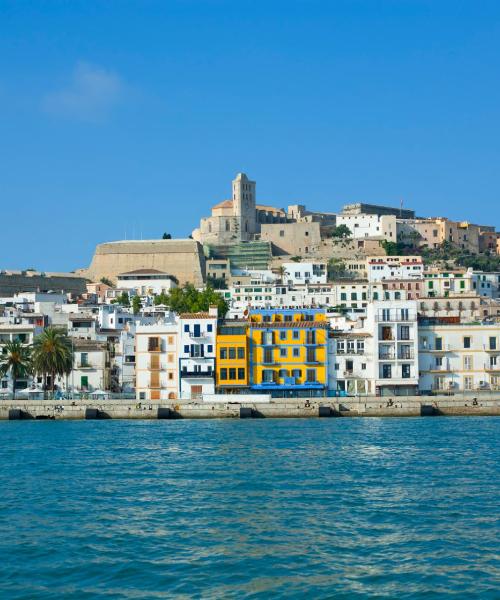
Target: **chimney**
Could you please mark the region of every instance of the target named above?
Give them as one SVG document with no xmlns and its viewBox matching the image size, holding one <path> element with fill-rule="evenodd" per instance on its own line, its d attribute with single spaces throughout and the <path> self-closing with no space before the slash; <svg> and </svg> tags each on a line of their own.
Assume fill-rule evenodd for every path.
<svg viewBox="0 0 500 600">
<path fill-rule="evenodd" d="M 218 317 L 218 307 L 215 305 L 210 305 L 209 308 L 209 316 L 216 318 Z"/>
</svg>

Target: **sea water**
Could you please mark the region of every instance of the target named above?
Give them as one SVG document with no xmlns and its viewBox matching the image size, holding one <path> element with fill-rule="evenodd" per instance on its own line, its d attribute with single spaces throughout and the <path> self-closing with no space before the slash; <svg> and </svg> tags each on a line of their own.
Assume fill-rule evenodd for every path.
<svg viewBox="0 0 500 600">
<path fill-rule="evenodd" d="M 298 598 L 499 598 L 499 418 L 387 418 L 285 420 L 65 421 L 0 422 L 0 597 L 10 599 Z"/>
</svg>

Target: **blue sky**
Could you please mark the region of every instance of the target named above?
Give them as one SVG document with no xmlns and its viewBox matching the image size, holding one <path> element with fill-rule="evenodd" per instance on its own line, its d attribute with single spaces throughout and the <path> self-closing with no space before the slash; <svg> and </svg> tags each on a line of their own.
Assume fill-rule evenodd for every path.
<svg viewBox="0 0 500 600">
<path fill-rule="evenodd" d="M 38 268 L 44 270 L 69 270 L 88 265 L 96 243 L 130 237 L 156 238 L 166 231 L 185 238 L 212 204 L 229 196 L 231 178 L 241 170 L 257 181 L 257 201 L 280 206 L 300 202 L 316 209 L 335 211 L 347 202 L 364 201 L 398 205 L 401 199 L 421 215 L 443 215 L 500 225 L 500 2 L 496 0 L 326 0 L 322 1 L 128 0 L 0 0 L 0 268 Z"/>
</svg>

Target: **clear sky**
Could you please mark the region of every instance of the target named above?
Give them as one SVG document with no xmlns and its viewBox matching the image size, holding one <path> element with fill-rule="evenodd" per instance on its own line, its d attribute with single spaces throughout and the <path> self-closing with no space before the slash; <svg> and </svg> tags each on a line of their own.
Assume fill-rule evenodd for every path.
<svg viewBox="0 0 500 600">
<path fill-rule="evenodd" d="M 241 170 L 257 181 L 258 202 L 280 206 L 301 202 L 314 209 L 336 211 L 345 203 L 360 201 L 399 205 L 401 199 L 421 215 L 442 215 L 500 226 L 500 2 L 496 0 L 262 0 L 0 0 L 0 268 L 36 268 L 44 270 L 70 270 L 88 265 L 96 243 L 126 238 L 159 238 L 164 231 L 185 238 L 215 203 L 230 196 L 230 180 Z"/>
</svg>

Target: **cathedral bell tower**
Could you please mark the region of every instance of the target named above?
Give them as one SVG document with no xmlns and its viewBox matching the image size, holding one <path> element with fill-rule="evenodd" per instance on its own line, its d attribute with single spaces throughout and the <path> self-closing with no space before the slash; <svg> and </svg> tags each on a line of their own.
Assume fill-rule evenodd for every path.
<svg viewBox="0 0 500 600">
<path fill-rule="evenodd" d="M 256 206 L 256 197 L 255 193 L 256 185 L 255 181 L 250 181 L 244 173 L 239 173 L 232 183 L 232 191 L 233 213 L 239 230 L 237 234 L 241 241 L 249 241 L 257 231 Z"/>
</svg>

